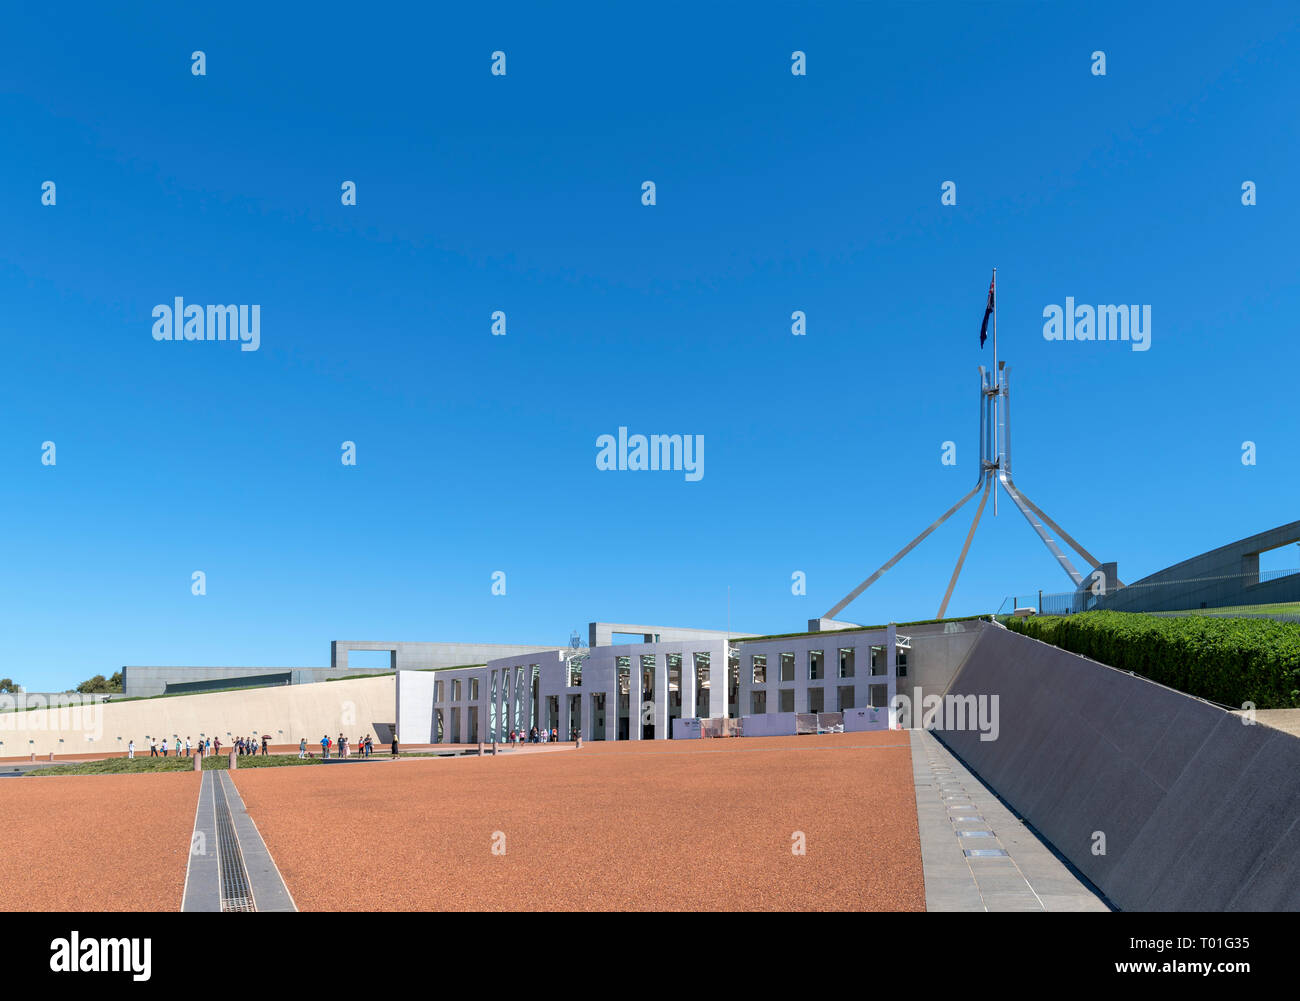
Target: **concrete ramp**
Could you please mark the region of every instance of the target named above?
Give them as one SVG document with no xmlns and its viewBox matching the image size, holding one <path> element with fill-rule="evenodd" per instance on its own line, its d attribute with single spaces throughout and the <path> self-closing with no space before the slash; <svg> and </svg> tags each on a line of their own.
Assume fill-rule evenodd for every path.
<svg viewBox="0 0 1300 1001">
<path fill-rule="evenodd" d="M 1244 725 L 1240 717 L 1196 699 L 1010 631 L 995 627 L 983 630 L 948 689 L 948 695 L 998 697 L 999 732 L 995 740 L 981 741 L 978 730 L 940 730 L 935 735 L 1121 909 L 1161 911 L 1300 910 L 1300 738 L 1265 725 Z M 1094 853 L 1100 833 L 1105 838 L 1105 855 Z"/>
</svg>

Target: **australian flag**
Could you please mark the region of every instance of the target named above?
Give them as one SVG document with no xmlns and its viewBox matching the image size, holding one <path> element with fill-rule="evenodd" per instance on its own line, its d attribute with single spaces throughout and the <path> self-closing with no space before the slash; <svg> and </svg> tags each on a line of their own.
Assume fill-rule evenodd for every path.
<svg viewBox="0 0 1300 1001">
<path fill-rule="evenodd" d="M 995 291 L 996 271 L 994 273 L 990 283 L 986 308 L 980 333 L 980 346 L 983 347 L 987 338 L 987 330 L 990 316 L 995 308 Z"/>
</svg>

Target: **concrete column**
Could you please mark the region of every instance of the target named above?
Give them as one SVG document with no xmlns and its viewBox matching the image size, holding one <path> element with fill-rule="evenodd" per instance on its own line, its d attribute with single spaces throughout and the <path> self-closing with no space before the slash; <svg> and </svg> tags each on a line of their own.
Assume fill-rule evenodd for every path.
<svg viewBox="0 0 1300 1001">
<path fill-rule="evenodd" d="M 510 668 L 505 668 L 501 670 L 502 681 L 499 693 L 498 716 L 498 740 L 503 743 L 508 739 L 509 721 L 510 679 Z"/>
<path fill-rule="evenodd" d="M 694 718 L 696 714 L 696 674 L 693 654 L 685 651 L 682 656 L 681 686 L 682 700 L 682 715 L 684 719 Z"/>
<path fill-rule="evenodd" d="M 886 704 L 889 708 L 889 725 L 892 730 L 897 723 L 897 713 L 893 710 L 894 699 L 897 689 L 897 625 L 891 622 L 887 628 L 887 699 Z"/>
<path fill-rule="evenodd" d="M 513 681 L 513 668 L 507 667 L 502 670 L 502 682 L 501 695 L 502 711 L 500 715 L 500 741 L 507 742 L 512 720 L 512 706 L 514 686 Z"/>
<path fill-rule="evenodd" d="M 809 651 L 798 651 L 796 655 L 795 664 L 794 705 L 796 713 L 808 713 L 808 690 L 810 683 L 808 678 L 809 670 Z"/>
<path fill-rule="evenodd" d="M 486 708 L 483 732 L 486 742 L 491 743 L 495 741 L 495 722 L 496 700 L 495 694 L 496 690 L 498 673 L 497 669 L 491 669 L 485 681 L 487 688 L 485 703 Z"/>
<path fill-rule="evenodd" d="M 709 711 L 712 717 L 727 717 L 727 661 L 725 647 L 721 650 L 715 649 L 710 652 L 709 674 L 710 686 Z"/>
<path fill-rule="evenodd" d="M 872 643 L 870 637 L 876 634 L 867 634 L 867 641 L 862 643 L 854 642 L 855 675 L 853 680 L 856 706 L 864 708 L 870 706 L 870 687 L 872 680 L 870 676 L 871 667 L 870 662 L 870 650 Z"/>
<path fill-rule="evenodd" d="M 634 655 L 629 658 L 630 662 L 629 733 L 630 740 L 642 740 L 641 705 L 643 698 L 642 668 L 639 655 Z"/>
<path fill-rule="evenodd" d="M 669 693 L 667 661 L 667 654 L 657 653 L 655 657 L 655 705 L 654 709 L 655 731 L 656 740 L 663 740 L 668 739 L 668 715 Z"/>
<path fill-rule="evenodd" d="M 529 671 L 523 666 L 516 666 L 515 671 L 513 718 L 516 729 L 522 731 L 526 731 L 525 720 L 526 703 L 525 680 Z"/>
</svg>

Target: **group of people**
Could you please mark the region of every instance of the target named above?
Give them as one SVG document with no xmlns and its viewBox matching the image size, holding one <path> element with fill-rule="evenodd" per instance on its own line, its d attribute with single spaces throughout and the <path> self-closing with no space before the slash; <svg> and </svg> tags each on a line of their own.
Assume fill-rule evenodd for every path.
<svg viewBox="0 0 1300 1001">
<path fill-rule="evenodd" d="M 248 738 L 242 737 L 236 739 L 234 745 L 236 752 L 241 755 L 257 755 L 259 751 L 259 740 L 255 738 Z M 269 735 L 263 734 L 260 740 L 260 753 L 264 755 L 269 754 L 269 746 L 270 740 Z"/>
<path fill-rule="evenodd" d="M 509 742 L 514 746 L 526 739 L 528 743 L 545 743 L 558 741 L 558 732 L 556 728 L 547 729 L 534 726 L 528 731 L 526 738 L 522 730 L 512 728 L 509 732 Z"/>
<path fill-rule="evenodd" d="M 192 757 L 196 751 L 203 756 L 220 753 L 221 743 L 219 737 L 205 737 L 194 744 L 189 736 L 185 737 L 183 743 L 180 737 L 176 736 L 173 744 L 166 738 L 150 737 L 150 757 L 167 757 L 173 748 L 176 757 L 185 756 Z M 255 738 L 240 737 L 235 740 L 234 748 L 238 754 L 259 754 L 259 741 Z M 269 735 L 263 735 L 260 741 L 260 753 L 269 754 Z M 127 746 L 127 757 L 134 760 L 136 748 L 134 739 L 130 739 Z"/>
<path fill-rule="evenodd" d="M 320 743 L 322 750 L 322 758 L 329 759 L 332 748 L 339 757 L 344 758 L 348 757 L 350 745 L 355 754 L 363 758 L 370 758 L 373 753 L 373 740 L 369 734 L 352 744 L 347 737 L 340 733 L 336 742 L 326 734 L 322 736 Z M 308 757 L 306 737 L 300 739 L 299 750 L 299 759 Z M 394 738 L 392 754 L 397 755 L 397 744 Z"/>
<path fill-rule="evenodd" d="M 346 758 L 350 753 L 363 758 L 371 758 L 374 749 L 373 740 L 369 734 L 352 742 L 340 732 L 336 742 L 326 734 L 321 738 L 322 758 L 329 758 L 332 749 L 340 758 Z M 195 751 L 204 756 L 219 753 L 222 745 L 219 737 L 205 737 L 195 745 L 188 736 L 182 741 L 178 735 L 174 740 L 174 753 L 177 758 L 183 753 L 191 758 Z M 233 749 L 238 755 L 269 755 L 270 737 L 266 733 L 259 737 L 239 737 L 234 740 Z M 173 746 L 167 739 L 150 737 L 150 757 L 167 757 Z M 309 758 L 306 738 L 302 737 L 299 743 L 299 758 Z M 136 747 L 133 738 L 127 744 L 127 755 L 131 760 L 135 758 Z M 394 733 L 391 752 L 395 758 L 398 754 L 398 744 Z M 534 727 L 532 740 L 537 743 L 537 729 Z M 540 740 L 545 741 L 547 734 L 543 731 Z"/>
</svg>

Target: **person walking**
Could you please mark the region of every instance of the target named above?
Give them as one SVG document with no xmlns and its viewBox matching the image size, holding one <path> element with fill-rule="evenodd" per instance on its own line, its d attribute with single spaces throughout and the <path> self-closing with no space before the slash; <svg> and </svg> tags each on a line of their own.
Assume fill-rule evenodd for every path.
<svg viewBox="0 0 1300 1001">
<path fill-rule="evenodd" d="M 134 759 L 135 755 L 135 745 L 133 739 L 128 742 L 128 759 Z"/>
<path fill-rule="evenodd" d="M 158 753 L 157 738 L 150 738 L 151 750 L 151 757 L 157 757 Z"/>
<path fill-rule="evenodd" d="M 399 747 L 397 730 L 394 729 L 392 736 L 391 749 L 391 755 L 395 760 L 399 755 Z"/>
<path fill-rule="evenodd" d="M 552 742 L 558 742 L 558 728 L 552 727 L 551 731 L 550 738 Z"/>
<path fill-rule="evenodd" d="M 306 748 L 307 746 L 305 737 L 301 737 L 299 745 L 299 759 L 306 759 Z"/>
</svg>

